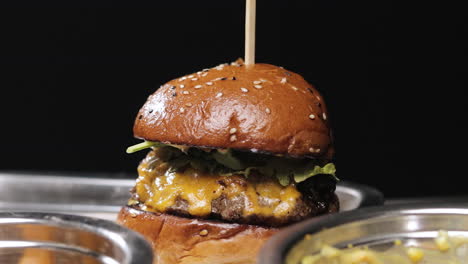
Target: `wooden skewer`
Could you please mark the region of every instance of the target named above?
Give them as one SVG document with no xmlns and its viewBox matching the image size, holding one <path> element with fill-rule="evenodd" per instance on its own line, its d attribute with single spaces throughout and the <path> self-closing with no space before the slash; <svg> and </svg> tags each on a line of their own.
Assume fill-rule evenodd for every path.
<svg viewBox="0 0 468 264">
<path fill-rule="evenodd" d="M 255 35 L 256 13 L 256 0 L 246 0 L 246 9 L 245 32 L 245 62 L 246 66 L 255 64 Z"/>
</svg>

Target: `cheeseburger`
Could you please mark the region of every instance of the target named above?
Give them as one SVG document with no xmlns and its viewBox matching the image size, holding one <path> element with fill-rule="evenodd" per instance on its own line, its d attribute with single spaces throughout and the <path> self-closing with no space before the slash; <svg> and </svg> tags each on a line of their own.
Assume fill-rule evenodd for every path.
<svg viewBox="0 0 468 264">
<path fill-rule="evenodd" d="M 224 64 L 173 80 L 165 84 L 149 97 L 137 115 L 133 129 L 135 137 L 145 141 L 126 150 L 130 153 L 145 149 L 150 150 L 138 167 L 138 177 L 129 202 L 119 213 L 118 221 L 125 226 L 142 234 L 151 243 L 155 253 L 155 264 L 191 263 L 234 264 L 255 263 L 256 254 L 263 243 L 281 227 L 312 217 L 338 211 L 339 203 L 334 191 L 336 186 L 335 168 L 332 162 L 333 144 L 326 107 L 322 97 L 315 88 L 297 74 L 279 67 L 267 64 L 245 65 L 239 60 L 230 64 Z"/>
</svg>

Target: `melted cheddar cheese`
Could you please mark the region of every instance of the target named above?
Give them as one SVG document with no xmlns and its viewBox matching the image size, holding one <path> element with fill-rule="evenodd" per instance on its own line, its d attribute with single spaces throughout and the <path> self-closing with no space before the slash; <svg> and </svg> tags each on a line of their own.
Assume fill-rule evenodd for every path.
<svg viewBox="0 0 468 264">
<path fill-rule="evenodd" d="M 149 211 L 164 212 L 170 207 L 175 205 L 178 199 L 182 199 L 186 201 L 188 206 L 188 213 L 194 216 L 208 216 L 212 211 L 212 202 L 223 195 L 229 199 L 233 199 L 239 196 L 243 197 L 244 204 L 243 215 L 248 216 L 254 214 L 265 216 L 281 217 L 286 215 L 295 208 L 296 202 L 301 195 L 297 190 L 294 185 L 283 186 L 279 184 L 277 180 L 273 178 L 260 181 L 251 176 L 249 179 L 239 175 L 227 176 L 223 176 L 201 172 L 192 168 L 188 168 L 180 172 L 174 172 L 170 170 L 168 164 L 159 160 L 155 151 L 151 151 L 148 155 L 140 164 L 138 168 L 139 176 L 136 183 L 136 192 L 139 202 L 145 204 Z"/>
</svg>

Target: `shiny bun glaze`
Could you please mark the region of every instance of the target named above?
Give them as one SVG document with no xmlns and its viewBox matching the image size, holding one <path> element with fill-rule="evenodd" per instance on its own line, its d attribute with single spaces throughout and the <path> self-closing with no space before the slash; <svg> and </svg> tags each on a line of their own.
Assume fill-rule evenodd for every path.
<svg viewBox="0 0 468 264">
<path fill-rule="evenodd" d="M 279 230 L 275 228 L 269 228 L 252 225 L 227 223 L 205 220 L 190 219 L 166 214 L 161 214 L 143 211 L 128 207 L 123 207 L 119 213 L 117 222 L 129 228 L 142 234 L 151 245 L 155 254 L 154 264 L 203 264 L 207 263 L 226 264 L 252 264 L 256 263 L 256 257 L 260 248 L 269 237 L 276 233 Z"/>
<path fill-rule="evenodd" d="M 332 138 L 325 104 L 317 90 L 299 75 L 279 67 L 267 64 L 257 64 L 247 67 L 240 62 L 225 64 L 176 79 L 165 84 L 149 97 L 137 116 L 134 126 L 134 134 L 137 138 L 180 145 L 199 146 L 217 148 L 229 148 L 278 154 L 282 154 L 299 157 L 306 156 L 330 159 L 333 155 Z"/>
</svg>

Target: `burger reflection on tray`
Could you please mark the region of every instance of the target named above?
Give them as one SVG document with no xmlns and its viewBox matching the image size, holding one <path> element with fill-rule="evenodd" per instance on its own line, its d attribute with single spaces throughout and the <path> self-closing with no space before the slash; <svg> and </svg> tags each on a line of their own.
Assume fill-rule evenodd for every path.
<svg viewBox="0 0 468 264">
<path fill-rule="evenodd" d="M 281 67 L 265 64 L 244 65 L 242 59 L 230 64 L 224 64 L 176 79 L 165 84 L 150 96 L 136 117 L 134 128 L 135 137 L 143 139 L 143 143 L 128 148 L 129 153 L 149 148 L 149 152 L 138 168 L 139 177 L 132 192 L 133 196 L 119 214 L 118 222 L 144 235 L 152 244 L 157 263 L 254 263 L 259 249 L 267 239 L 282 227 L 312 217 L 339 211 L 339 203 L 335 191 L 337 180 L 332 160 L 334 149 L 326 106 L 320 93 L 299 75 Z"/>
</svg>

